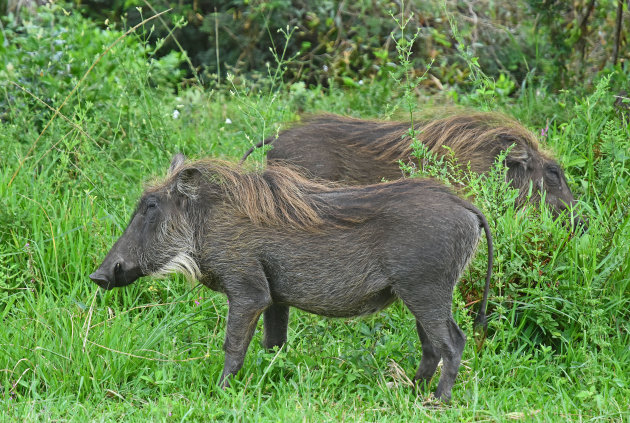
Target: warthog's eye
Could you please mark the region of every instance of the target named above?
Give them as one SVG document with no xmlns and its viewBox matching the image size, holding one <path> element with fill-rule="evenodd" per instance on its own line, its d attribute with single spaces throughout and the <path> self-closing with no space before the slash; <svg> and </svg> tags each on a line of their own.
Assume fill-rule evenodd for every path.
<svg viewBox="0 0 630 423">
<path fill-rule="evenodd" d="M 546 178 L 545 178 L 547 183 L 549 184 L 556 185 L 560 185 L 560 173 L 559 169 L 555 166 L 548 166 L 546 169 Z"/>
<path fill-rule="evenodd" d="M 146 212 L 150 212 L 156 209 L 158 205 L 156 200 L 154 199 L 149 199 L 146 204 Z"/>
<path fill-rule="evenodd" d="M 156 200 L 154 199 L 149 199 L 149 201 L 147 201 L 146 206 L 145 215 L 149 222 L 154 222 L 156 218 L 156 212 L 158 209 L 158 204 Z"/>
</svg>

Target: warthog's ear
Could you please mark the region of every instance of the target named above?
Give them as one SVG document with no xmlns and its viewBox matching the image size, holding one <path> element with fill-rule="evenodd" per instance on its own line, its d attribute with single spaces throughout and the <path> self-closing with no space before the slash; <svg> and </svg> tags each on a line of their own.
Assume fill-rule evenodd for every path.
<svg viewBox="0 0 630 423">
<path fill-rule="evenodd" d="M 180 153 L 177 153 L 173 158 L 170 165 L 168 172 L 168 174 L 172 174 L 174 170 L 180 166 L 185 162 L 186 158 L 186 156 Z"/>
<path fill-rule="evenodd" d="M 200 170 L 195 167 L 181 169 L 176 176 L 176 186 L 178 191 L 184 195 L 192 199 L 196 199 L 197 197 L 200 186 L 200 179 L 202 178 L 202 174 Z"/>
<path fill-rule="evenodd" d="M 531 161 L 531 155 L 528 149 L 516 144 L 511 149 L 505 159 L 506 165 L 510 168 L 522 167 L 524 169 L 528 169 L 529 165 Z"/>
</svg>

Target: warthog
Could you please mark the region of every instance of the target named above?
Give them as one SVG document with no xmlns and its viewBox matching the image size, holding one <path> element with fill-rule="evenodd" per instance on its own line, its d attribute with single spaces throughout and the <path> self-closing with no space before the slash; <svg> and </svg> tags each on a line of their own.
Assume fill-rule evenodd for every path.
<svg viewBox="0 0 630 423">
<path fill-rule="evenodd" d="M 388 122 L 350 118 L 329 114 L 307 118 L 305 123 L 280 132 L 277 138 L 269 138 L 249 149 L 241 159 L 242 163 L 254 149 L 270 143 L 273 147 L 267 154 L 268 163 L 289 163 L 306 169 L 310 175 L 329 180 L 355 185 L 378 183 L 383 179 L 394 180 L 403 176 L 398 161 L 412 162 L 412 140 L 409 134 L 410 124 L 403 122 Z M 527 203 L 531 183 L 534 187 L 530 201 L 535 204 L 539 204 L 542 192 L 546 193 L 545 202 L 556 216 L 573 206 L 576 201 L 566 181 L 563 169 L 550 155 L 541 151 L 535 136 L 515 120 L 497 113 L 461 113 L 415 125 L 416 138 L 435 154 L 442 157 L 451 149 L 458 163 L 465 166 L 469 163 L 472 171 L 483 174 L 490 169 L 499 154 L 513 145 L 506 158 L 507 179 L 519 192 L 516 206 L 521 207 Z M 584 221 L 576 215 L 573 223 L 583 225 Z"/>
<path fill-rule="evenodd" d="M 482 329 L 485 325 L 485 311 L 492 268 L 492 242 L 487 220 L 476 207 L 454 195 L 445 186 L 430 180 L 410 179 L 370 186 L 341 188 L 309 181 L 288 168 L 269 166 L 266 171 L 246 172 L 236 166 L 213 160 L 186 162 L 182 155 L 175 155 L 165 181 L 146 189 L 127 228 L 90 278 L 105 290 L 128 285 L 143 276 L 180 272 L 227 296 L 229 301 L 226 333 L 224 345 L 225 361 L 221 382 L 225 387 L 241 367 L 259 317 L 264 316 L 263 347 L 270 348 L 286 343 L 289 307 L 296 307 L 315 314 L 334 317 L 351 317 L 377 312 L 400 298 L 414 316 L 423 354 L 414 382 L 424 385 L 430 381 L 441 357 L 444 364 L 435 396 L 448 402 L 467 338 L 453 320 L 451 309 L 453 287 L 473 255 L 483 229 L 487 238 L 489 259 L 484 294 L 475 324 Z"/>
</svg>

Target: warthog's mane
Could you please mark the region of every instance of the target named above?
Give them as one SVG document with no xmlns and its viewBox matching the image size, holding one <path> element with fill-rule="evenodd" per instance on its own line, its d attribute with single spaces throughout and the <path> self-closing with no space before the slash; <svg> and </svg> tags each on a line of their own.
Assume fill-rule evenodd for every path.
<svg viewBox="0 0 630 423">
<path fill-rule="evenodd" d="M 308 229 L 314 229 L 335 222 L 341 224 L 356 220 L 342 215 L 316 195 L 340 188 L 338 184 L 326 181 L 315 181 L 304 178 L 298 171 L 286 166 L 269 166 L 264 170 L 246 170 L 236 164 L 215 159 L 204 159 L 186 163 L 178 167 L 161 183 L 151 186 L 151 191 L 169 187 L 191 198 L 195 199 L 209 193 L 211 197 L 218 198 L 225 205 L 231 208 L 234 213 L 247 218 L 257 225 L 270 225 Z"/>
<path fill-rule="evenodd" d="M 323 228 L 340 227 L 364 222 L 379 213 L 384 204 L 373 195 L 378 192 L 387 195 L 408 195 L 414 187 L 423 186 L 426 200 L 435 193 L 453 195 L 452 191 L 444 185 L 433 180 L 416 178 L 359 187 L 346 187 L 334 182 L 308 179 L 298 171 L 288 166 L 268 165 L 266 169 L 246 170 L 236 164 L 215 159 L 204 159 L 181 164 L 169 174 L 165 180 L 149 186 L 146 191 L 176 191 L 198 203 L 215 202 L 229 208 L 226 216 L 239 216 L 247 218 L 256 225 L 273 226 L 290 229 L 317 231 Z"/>
<path fill-rule="evenodd" d="M 449 149 L 454 152 L 459 165 L 466 166 L 470 163 L 470 169 L 478 173 L 485 173 L 491 168 L 497 156 L 513 144 L 506 157 L 506 162 L 518 162 L 525 163 L 530 159 L 546 160 L 552 157 L 542 150 L 535 135 L 513 118 L 497 112 L 481 112 L 459 111 L 447 117 L 434 119 L 414 124 L 415 138 L 426 146 L 429 151 L 441 156 L 448 154 Z M 410 123 L 359 119 L 330 114 L 321 114 L 304 119 L 310 130 L 316 133 L 326 133 L 328 128 L 343 126 L 356 126 L 359 130 L 352 133 L 348 132 L 348 144 L 355 148 L 383 161 L 396 162 L 400 160 L 407 161 L 413 152 L 412 139 L 409 133 Z M 511 165 L 508 175 L 514 188 L 519 189 L 523 196 L 527 194 L 530 181 L 529 173 Z"/>
<path fill-rule="evenodd" d="M 470 162 L 473 167 L 487 167 L 485 162 L 506 149 L 506 145 L 515 144 L 508 156 L 515 161 L 521 159 L 531 151 L 539 152 L 539 144 L 535 136 L 517 121 L 510 117 L 496 112 L 460 112 L 453 115 L 414 124 L 414 129 L 417 140 L 425 145 L 431 151 L 441 155 L 446 153 L 444 146 L 456 151 L 459 158 L 465 163 Z M 321 114 L 307 118 L 305 122 L 314 130 L 320 129 L 325 132 L 326 127 L 348 124 L 360 125 L 371 124 L 365 128 L 373 133 L 383 134 L 379 137 L 357 135 L 355 147 L 369 151 L 380 158 L 395 161 L 412 154 L 412 140 L 409 134 L 409 123 L 360 119 L 330 114 Z"/>
</svg>

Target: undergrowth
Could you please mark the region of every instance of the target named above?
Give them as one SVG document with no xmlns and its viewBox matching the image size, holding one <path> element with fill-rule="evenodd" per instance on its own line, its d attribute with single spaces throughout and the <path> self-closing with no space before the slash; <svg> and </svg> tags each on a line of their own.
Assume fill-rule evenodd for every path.
<svg viewBox="0 0 630 423">
<path fill-rule="evenodd" d="M 223 363 L 222 345 L 227 311 L 226 298 L 176 277 L 160 280 L 144 279 L 124 289 L 103 292 L 87 278 L 124 229 L 145 181 L 164 175 L 173 154 L 181 152 L 193 157 L 219 157 L 236 161 L 247 148 L 298 118 L 298 112 L 326 111 L 364 117 L 381 117 L 393 98 L 400 98 L 388 78 L 367 84 L 322 87 L 274 82 L 275 66 L 281 73 L 286 59 L 279 50 L 267 81 L 253 81 L 236 74 L 224 89 L 205 90 L 178 80 L 182 54 L 154 57 L 155 47 L 134 31 L 122 39 L 86 74 L 96 57 L 124 33 L 113 28 L 97 29 L 84 19 L 53 4 L 19 27 L 4 26 L 10 45 L 3 48 L 0 131 L 0 407 L 6 420 L 139 421 L 257 420 L 266 421 L 553 420 L 627 420 L 629 404 L 630 214 L 630 135 L 626 116 L 616 108 L 606 75 L 589 95 L 552 95 L 529 86 L 515 97 L 493 92 L 458 93 L 457 102 L 476 108 L 505 107 L 541 135 L 541 144 L 553 152 L 566 170 L 568 181 L 590 226 L 586 233 L 573 233 L 543 207 L 516 210 L 500 164 L 486 176 L 470 175 L 464 163 L 426 161 L 420 169 L 453 184 L 466 184 L 471 199 L 483 210 L 491 224 L 495 246 L 489 337 L 481 353 L 467 345 L 450 406 L 427 403 L 428 394 L 415 395 L 408 385 L 422 353 L 411 314 L 400 304 L 363 319 L 333 320 L 296 311 L 291 314 L 288 345 L 277 351 L 264 352 L 258 329 L 243 368 L 229 390 L 216 387 Z M 454 316 L 471 339 L 473 309 L 481 288 L 487 257 L 481 247 L 454 300 Z"/>
</svg>

